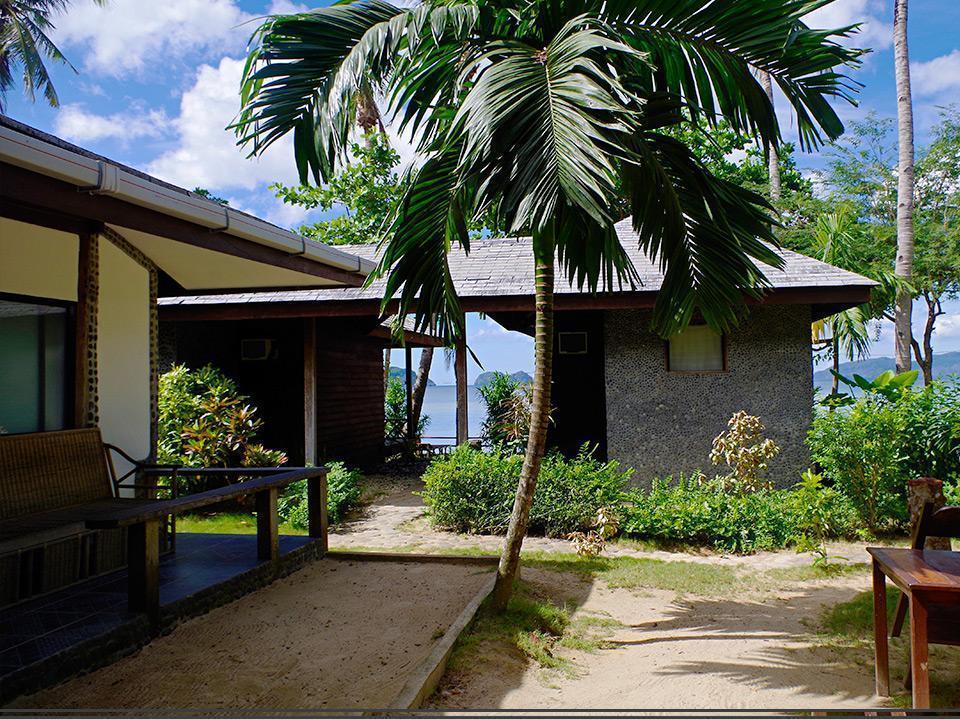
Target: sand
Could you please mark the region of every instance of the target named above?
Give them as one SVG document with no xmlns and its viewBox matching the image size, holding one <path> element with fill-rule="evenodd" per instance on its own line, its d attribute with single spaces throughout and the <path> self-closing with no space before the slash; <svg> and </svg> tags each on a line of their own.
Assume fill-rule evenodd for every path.
<svg viewBox="0 0 960 719">
<path fill-rule="evenodd" d="M 110 666 L 17 701 L 14 706 L 36 708 L 329 708 L 386 707 L 398 694 L 415 668 L 430 652 L 436 642 L 489 578 L 490 568 L 464 565 L 320 560 L 263 589 L 178 626 L 173 632 L 152 642 L 141 651 Z"/>
<path fill-rule="evenodd" d="M 639 591 L 608 587 L 604 582 L 548 571 L 524 569 L 524 579 L 549 596 L 560 597 L 578 607 L 573 617 L 588 615 L 612 617 L 625 625 L 608 635 L 612 647 L 592 653 L 560 650 L 562 655 L 574 660 L 574 676 L 533 666 L 518 653 L 499 652 L 469 668 L 449 673 L 431 703 L 432 708 L 649 709 L 667 708 L 680 709 L 780 709 L 801 708 L 852 709 L 880 705 L 874 694 L 872 667 L 813 643 L 809 626 L 825 605 L 848 600 L 865 589 L 863 576 L 833 580 L 827 585 L 793 585 L 792 590 L 760 597 L 740 596 L 720 598 L 678 597 L 675 593 L 657 590 Z"/>
</svg>

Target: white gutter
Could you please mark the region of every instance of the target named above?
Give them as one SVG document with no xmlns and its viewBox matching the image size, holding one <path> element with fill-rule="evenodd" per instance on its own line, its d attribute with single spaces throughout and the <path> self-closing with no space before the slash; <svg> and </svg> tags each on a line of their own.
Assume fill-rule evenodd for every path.
<svg viewBox="0 0 960 719">
<path fill-rule="evenodd" d="M 374 262 L 308 239 L 246 214 L 191 193 L 179 192 L 131 173 L 109 162 L 88 157 L 0 125 L 0 160 L 77 186 L 78 190 L 116 197 L 124 201 L 284 252 L 292 256 L 302 256 L 319 263 L 347 271 L 367 275 L 376 267 Z"/>
</svg>

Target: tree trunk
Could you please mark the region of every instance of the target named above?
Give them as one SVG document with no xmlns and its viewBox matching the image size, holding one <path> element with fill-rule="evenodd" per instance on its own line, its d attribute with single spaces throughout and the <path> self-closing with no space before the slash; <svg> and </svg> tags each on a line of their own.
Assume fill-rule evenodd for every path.
<svg viewBox="0 0 960 719">
<path fill-rule="evenodd" d="M 769 189 L 771 200 L 775 202 L 779 201 L 782 195 L 781 180 L 777 148 L 770 144 L 767 149 L 768 153 Z M 772 107 L 774 102 L 774 98 L 772 81 L 770 75 L 766 71 L 759 70 L 759 78 Z"/>
<path fill-rule="evenodd" d="M 418 427 L 422 413 L 422 408 L 434 351 L 434 347 L 425 347 L 422 351 L 413 392 L 412 422 L 414 427 Z"/>
<path fill-rule="evenodd" d="M 908 18 L 908 0 L 894 0 L 894 33 L 896 80 L 898 111 L 898 155 L 897 254 L 894 274 L 906 282 L 911 279 L 914 247 L 914 147 L 912 102 L 907 32 Z M 899 289 L 895 311 L 895 357 L 897 372 L 907 371 L 911 368 L 912 312 L 912 298 L 909 290 Z"/>
<path fill-rule="evenodd" d="M 391 359 L 391 349 L 389 346 L 384 349 L 384 390 L 386 390 L 389 384 L 390 375 Z"/>
<path fill-rule="evenodd" d="M 933 382 L 932 368 L 933 364 L 933 355 L 932 336 L 934 332 L 937 317 L 944 315 L 940 299 L 929 292 L 924 292 L 923 296 L 927 306 L 927 314 L 922 338 L 923 342 L 922 347 L 915 338 L 911 338 L 912 347 L 916 361 L 922 372 L 925 386 Z"/>
<path fill-rule="evenodd" d="M 554 260 L 555 248 L 554 228 L 551 222 L 542 232 L 534 234 L 533 242 L 536 275 L 535 284 L 535 363 L 532 387 L 532 401 L 528 441 L 507 535 L 500 559 L 493 596 L 494 611 L 504 612 L 512 594 L 519 570 L 521 548 L 528 524 L 530 510 L 545 449 L 551 402 L 553 347 Z"/>
<path fill-rule="evenodd" d="M 835 395 L 839 393 L 839 379 L 837 375 L 839 371 L 839 339 L 836 330 L 836 323 L 833 324 L 833 336 L 831 340 L 832 348 L 832 362 L 834 372 L 832 378 L 832 385 L 831 394 Z"/>
</svg>

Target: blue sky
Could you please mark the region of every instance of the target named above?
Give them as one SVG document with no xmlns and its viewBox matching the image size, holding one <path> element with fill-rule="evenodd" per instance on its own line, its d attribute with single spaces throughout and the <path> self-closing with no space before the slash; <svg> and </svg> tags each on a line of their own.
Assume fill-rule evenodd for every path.
<svg viewBox="0 0 960 719">
<path fill-rule="evenodd" d="M 187 188 L 200 186 L 229 199 L 231 204 L 289 228 L 309 218 L 301 211 L 284 205 L 265 188 L 271 181 L 295 182 L 296 176 L 289 143 L 280 143 L 266 156 L 256 161 L 246 160 L 225 128 L 237 110 L 237 89 L 246 42 L 262 14 L 311 8 L 318 3 L 300 3 L 289 0 L 168 0 L 148 4 L 140 0 L 112 0 L 103 9 L 86 0 L 77 0 L 56 22 L 55 40 L 80 72 L 55 67 L 53 73 L 63 107 L 55 111 L 41 102 L 32 104 L 14 92 L 7 97 L 8 115 Z M 940 106 L 960 102 L 960 3 L 955 0 L 911 0 L 910 33 L 918 146 L 926 143 Z M 883 116 L 896 115 L 891 28 L 893 0 L 839 0 L 818 11 L 810 23 L 825 27 L 863 22 L 863 30 L 853 43 L 874 49 L 855 78 L 864 85 L 859 108 L 840 107 L 844 119 L 859 119 L 872 110 Z M 529 338 L 507 332 L 491 321 L 471 316 L 468 339 L 487 369 L 517 370 L 532 367 L 532 346 Z M 960 306 L 951 302 L 935 343 L 938 351 L 960 349 Z M 892 354 L 890 328 L 882 325 L 874 356 Z M 437 382 L 450 382 L 451 372 L 440 360 L 431 374 Z M 811 171 L 820 165 L 818 156 L 800 156 L 800 166 Z M 781 102 L 779 108 L 788 139 L 794 126 Z M 404 162 L 413 159 L 409 149 L 400 146 Z M 481 370 L 471 365 L 471 377 Z"/>
</svg>

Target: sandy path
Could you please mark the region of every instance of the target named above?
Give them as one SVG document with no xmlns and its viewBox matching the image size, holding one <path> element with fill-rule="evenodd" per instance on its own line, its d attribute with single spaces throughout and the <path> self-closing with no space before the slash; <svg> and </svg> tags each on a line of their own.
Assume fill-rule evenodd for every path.
<svg viewBox="0 0 960 719">
<path fill-rule="evenodd" d="M 18 701 L 15 706 L 38 708 L 222 708 L 323 708 L 384 707 L 397 695 L 418 663 L 429 654 L 435 642 L 480 589 L 490 570 L 470 565 L 317 561 L 284 579 L 177 627 L 171 634 L 155 640 L 138 653 L 105 668 Z"/>
<path fill-rule="evenodd" d="M 674 593 L 654 590 L 642 592 L 607 587 L 602 581 L 590 582 L 572 575 L 525 569 L 524 578 L 552 596 L 563 597 L 579 607 L 574 616 L 603 614 L 624 623 L 609 636 L 614 647 L 593 653 L 560 651 L 575 662 L 578 674 L 573 677 L 532 667 L 520 656 L 502 652 L 459 675 L 449 673 L 435 701 L 435 708 L 452 709 L 473 707 L 508 709 L 530 707 L 549 709 L 595 708 L 599 709 L 716 708 L 786 709 L 795 708 L 850 709 L 876 705 L 872 670 L 812 643 L 804 621 L 818 617 L 824 604 L 848 600 L 864 588 L 867 580 L 860 576 L 832 581 L 829 586 L 799 585 L 792 591 L 762 597 L 678 598 Z"/>
</svg>

